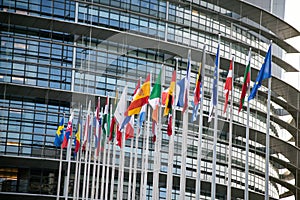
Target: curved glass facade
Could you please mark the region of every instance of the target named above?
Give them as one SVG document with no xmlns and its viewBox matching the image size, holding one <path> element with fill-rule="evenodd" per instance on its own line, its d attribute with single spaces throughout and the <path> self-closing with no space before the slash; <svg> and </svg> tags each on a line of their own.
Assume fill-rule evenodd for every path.
<svg viewBox="0 0 300 200">
<path fill-rule="evenodd" d="M 270 172 L 269 191 L 270 199 L 278 199 L 289 196 L 299 197 L 298 162 L 298 141 L 299 91 L 281 81 L 282 74 L 290 70 L 289 66 L 282 58 L 289 50 L 283 39 L 276 35 L 281 33 L 268 29 L 266 24 L 245 17 L 250 10 L 242 10 L 243 6 L 258 9 L 245 2 L 235 1 L 227 4 L 238 4 L 241 8 L 238 13 L 218 1 L 163 1 L 143 0 L 109 1 L 105 0 L 83 1 L 55 0 L 51 1 L 37 0 L 26 0 L 10 1 L 2 0 L 0 6 L 1 33 L 0 38 L 0 197 L 11 197 L 26 194 L 30 199 L 36 197 L 53 199 L 57 196 L 60 150 L 53 145 L 56 129 L 61 118 L 65 115 L 65 126 L 71 111 L 75 112 L 73 134 L 78 120 L 79 106 L 83 105 L 84 114 L 87 114 L 87 102 L 92 99 L 92 111 L 97 105 L 97 97 L 101 96 L 101 108 L 105 105 L 104 97 L 109 96 L 112 103 L 124 86 L 128 85 L 128 96 L 132 95 L 139 77 L 143 80 L 151 72 L 153 84 L 163 64 L 165 70 L 163 87 L 167 88 L 171 81 L 172 72 L 178 59 L 177 81 L 183 79 L 186 73 L 188 49 L 192 49 L 192 67 L 190 97 L 192 101 L 203 46 L 207 45 L 207 58 L 205 67 L 204 88 L 203 125 L 201 167 L 201 199 L 210 199 L 210 190 L 212 178 L 213 142 L 213 126 L 207 122 L 211 95 L 214 61 L 218 43 L 218 33 L 221 33 L 219 96 L 218 109 L 220 113 L 218 123 L 217 164 L 216 169 L 216 199 L 227 199 L 226 191 L 228 178 L 229 114 L 223 114 L 224 98 L 223 90 L 231 55 L 235 57 L 233 103 L 232 194 L 232 199 L 242 199 L 245 186 L 246 129 L 247 117 L 247 110 L 238 111 L 244 72 L 249 48 L 252 48 L 251 70 L 253 82 L 262 64 L 271 39 L 276 38 L 273 42 L 272 87 L 270 137 Z M 180 199 L 180 179 L 183 173 L 181 152 L 186 151 L 186 178 L 185 199 L 196 199 L 198 123 L 188 122 L 188 134 L 184 136 L 181 109 L 177 108 L 176 113 L 174 141 L 174 149 L 170 152 L 170 138 L 167 133 L 167 125 L 164 118 L 156 144 L 152 141 L 153 135 L 146 132 L 146 127 L 152 128 L 152 120 L 146 121 L 139 137 L 127 140 L 123 148 L 125 157 L 124 168 L 120 167 L 122 150 L 112 142 L 108 142 L 101 154 L 102 158 L 109 157 L 107 165 L 97 161 L 92 167 L 100 165 L 102 170 L 106 168 L 105 178 L 99 180 L 99 195 L 96 199 L 116 199 L 118 190 L 123 187 L 123 199 L 154 199 L 155 173 L 158 169 L 158 199 L 167 199 L 168 187 L 167 188 L 168 171 L 172 172 L 173 185 L 171 191 L 171 199 Z M 267 119 L 267 87 L 262 85 L 255 100 L 250 102 L 250 139 L 248 188 L 250 199 L 263 199 L 265 192 L 265 140 Z M 68 194 L 69 198 L 75 198 L 74 186 L 79 176 L 79 198 L 88 193 L 89 198 L 95 195 L 92 188 L 93 176 L 91 173 L 89 182 L 90 188 L 84 191 L 84 169 L 76 176 L 78 163 L 84 168 L 84 157 L 78 160 L 72 155 Z M 62 177 L 60 184 L 60 196 L 67 195 L 64 190 L 67 178 L 67 152 L 63 150 Z M 124 172 L 124 181 L 121 187 L 119 181 L 119 169 Z M 274 15 L 272 19 L 284 24 L 280 18 Z M 182 150 L 182 142 L 187 140 L 187 148 Z M 171 153 L 174 157 L 173 162 L 168 161 Z M 192 114 L 191 104 L 189 110 L 189 119 Z M 159 164 L 154 163 L 159 154 Z M 135 135 L 139 127 L 135 124 Z M 262 8 L 261 13 L 269 13 Z"/>
</svg>

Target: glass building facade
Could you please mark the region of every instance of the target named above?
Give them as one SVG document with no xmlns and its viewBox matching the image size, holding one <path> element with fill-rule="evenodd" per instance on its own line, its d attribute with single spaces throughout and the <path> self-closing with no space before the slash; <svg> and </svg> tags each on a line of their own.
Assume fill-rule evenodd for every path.
<svg viewBox="0 0 300 200">
<path fill-rule="evenodd" d="M 101 107 L 105 106 L 105 97 L 109 95 L 111 103 L 124 86 L 128 85 L 128 95 L 132 94 L 138 79 L 142 76 L 142 82 L 150 72 L 153 83 L 163 65 L 165 70 L 163 87 L 168 88 L 178 59 L 177 81 L 186 75 L 188 49 L 191 50 L 191 61 L 192 65 L 190 99 L 192 101 L 199 64 L 201 61 L 203 45 L 207 47 L 207 58 L 205 67 L 202 147 L 201 174 L 201 199 L 210 199 L 212 168 L 213 127 L 207 121 L 212 88 L 212 82 L 215 56 L 218 44 L 218 34 L 221 33 L 220 57 L 219 108 L 216 178 L 216 199 L 226 199 L 226 191 L 228 178 L 229 114 L 223 114 L 224 100 L 223 90 L 231 55 L 235 57 L 233 101 L 232 164 L 232 199 L 243 199 L 245 184 L 245 137 L 247 118 L 247 111 L 238 112 L 239 101 L 248 52 L 251 46 L 252 52 L 251 65 L 252 85 L 262 64 L 271 40 L 273 41 L 270 138 L 269 189 L 270 199 L 279 199 L 290 196 L 300 199 L 299 157 L 299 91 L 283 81 L 282 77 L 285 72 L 296 72 L 297 70 L 283 59 L 286 53 L 299 53 L 294 47 L 286 43 L 285 39 L 300 35 L 299 31 L 293 28 L 282 19 L 285 1 L 275 0 L 264 1 L 214 0 L 165 1 L 161 0 L 92 0 L 80 1 L 58 0 L 0 0 L 0 7 L 0 155 L 0 199 L 19 199 L 21 196 L 28 199 L 53 199 L 57 197 L 58 178 L 61 173 L 60 190 L 61 199 L 67 192 L 70 200 L 74 198 L 74 188 L 76 177 L 80 179 L 79 199 L 83 194 L 84 172 L 81 168 L 81 175 L 74 175 L 79 162 L 83 169 L 84 164 L 72 157 L 68 192 L 64 191 L 68 166 L 66 151 L 63 152 L 62 171 L 59 170 L 60 149 L 56 148 L 53 143 L 57 127 L 61 118 L 65 115 L 65 124 L 71 112 L 75 113 L 73 124 L 75 130 L 80 104 L 87 113 L 87 102 L 91 99 L 93 111 L 96 106 L 97 97 L 101 96 Z M 171 191 L 171 199 L 180 199 L 180 179 L 182 175 L 182 151 L 186 151 L 186 174 L 185 199 L 196 199 L 198 123 L 188 122 L 188 134 L 184 136 L 181 109 L 176 110 L 175 133 L 172 138 L 174 143 L 174 149 L 170 152 L 170 137 L 167 134 L 167 125 L 164 118 L 156 143 L 152 141 L 153 136 L 144 129 L 138 137 L 127 140 L 123 147 L 125 157 L 124 168 L 120 167 L 121 149 L 113 143 L 107 143 L 102 155 L 110 158 L 107 166 L 99 162 L 102 171 L 105 166 L 107 173 L 104 180 L 100 178 L 98 199 L 117 199 L 117 192 L 122 186 L 124 199 L 154 199 L 154 172 L 158 170 L 158 190 L 159 199 L 167 199 L 167 183 L 168 171 L 172 172 L 173 185 Z M 250 139 L 248 188 L 250 199 L 264 199 L 265 189 L 265 141 L 267 117 L 267 87 L 264 82 L 255 99 L 250 102 Z M 118 185 L 119 169 L 124 172 L 123 186 Z M 146 121 L 143 127 L 151 127 L 152 122 Z M 183 140 L 187 141 L 187 149 L 182 149 Z M 88 193 L 90 199 L 93 192 L 91 185 Z M 108 190 L 103 189 L 104 185 L 114 186 Z M 156 156 L 159 156 L 159 164 L 155 165 Z M 174 156 L 173 161 L 169 161 L 170 153 Z M 189 110 L 189 119 L 192 114 L 191 104 Z M 88 185 L 92 184 L 92 172 Z M 136 125 L 135 134 L 139 131 Z"/>
</svg>

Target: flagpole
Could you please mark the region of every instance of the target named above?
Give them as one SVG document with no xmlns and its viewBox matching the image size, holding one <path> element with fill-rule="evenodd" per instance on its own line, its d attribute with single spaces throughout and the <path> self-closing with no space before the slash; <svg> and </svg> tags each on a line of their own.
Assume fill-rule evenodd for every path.
<svg viewBox="0 0 300 200">
<path fill-rule="evenodd" d="M 108 154 L 107 157 L 107 163 L 106 176 L 105 191 L 105 200 L 109 199 L 108 198 L 108 194 L 109 182 L 110 166 L 110 150 L 111 152 L 110 147 L 111 145 L 108 139 L 107 146 L 108 146 L 107 149 L 108 147 L 107 154 Z M 110 113 L 109 117 L 112 117 L 112 104 L 110 104 Z M 107 125 L 110 126 L 110 124 Z M 111 192 L 110 194 L 112 194 Z"/>
<path fill-rule="evenodd" d="M 216 162 L 217 158 L 216 153 L 217 155 L 217 148 L 216 150 L 217 144 L 218 118 L 218 91 L 219 73 L 220 57 L 220 53 L 218 53 L 218 57 L 216 58 L 218 62 L 217 63 L 218 66 L 215 67 L 217 67 L 216 86 L 217 87 L 216 90 L 217 90 L 216 95 L 214 98 L 216 99 L 216 104 L 214 110 L 215 110 L 214 123 L 214 129 L 213 146 L 213 161 L 212 172 L 212 176 L 211 195 L 211 199 L 215 199 L 216 193 Z M 218 49 L 220 45 L 220 35 L 219 33 L 218 40 Z"/>
<path fill-rule="evenodd" d="M 88 126 L 88 127 L 90 131 L 89 136 L 89 147 L 88 160 L 88 164 L 87 179 L 86 194 L 86 199 L 90 198 L 89 197 L 89 193 L 90 173 L 91 162 L 92 146 L 92 137 L 91 135 L 93 126 L 92 125 L 91 120 L 89 121 L 90 123 Z"/>
<path fill-rule="evenodd" d="M 95 115 L 95 127 L 94 140 L 95 142 L 94 146 L 94 150 L 93 167 L 93 174 L 92 181 L 91 198 L 93 200 L 95 197 L 95 182 L 96 166 L 97 154 L 98 144 L 98 140 L 95 139 L 98 137 L 98 130 L 99 132 L 98 125 L 99 114 L 100 104 L 100 97 L 98 97 L 97 105 Z M 97 141 L 97 145 L 96 143 Z"/>
<path fill-rule="evenodd" d="M 138 133 L 136 133 L 135 142 L 135 150 L 134 165 L 133 170 L 134 168 L 133 177 L 132 195 L 131 199 L 134 200 L 135 200 L 136 186 L 137 169 L 138 153 Z"/>
<path fill-rule="evenodd" d="M 76 198 L 76 194 L 78 185 L 77 183 L 78 179 L 78 174 L 77 176 L 78 172 L 78 161 L 79 163 L 78 154 L 76 157 L 75 166 L 74 181 L 73 196 L 73 200 L 77 199 Z"/>
<path fill-rule="evenodd" d="M 84 137 L 83 145 L 85 145 L 85 151 L 84 149 L 85 154 L 84 157 L 85 155 L 84 162 L 84 172 L 83 183 L 82 198 L 83 200 L 85 199 L 86 191 L 87 172 L 88 162 L 88 149 L 89 145 L 88 138 L 89 118 L 90 104 L 90 100 L 89 103 L 88 110 L 87 112 L 85 124 L 84 130 L 85 134 Z"/>
<path fill-rule="evenodd" d="M 184 110 L 183 115 L 183 123 L 182 140 L 182 144 L 181 159 L 182 157 L 181 166 L 180 185 L 180 199 L 185 199 L 186 178 L 186 163 L 187 151 L 187 147 L 188 127 L 188 110 L 189 110 L 188 106 L 188 102 L 185 102 L 186 101 L 188 101 L 189 97 L 189 85 L 187 85 L 189 82 L 188 77 L 191 70 L 191 50 L 189 50 L 188 55 L 188 60 L 187 65 L 188 70 L 186 76 L 185 83 L 185 87 L 184 104 L 187 104 L 187 108 Z"/>
<path fill-rule="evenodd" d="M 176 91 L 177 77 L 175 79 L 175 85 L 173 93 L 172 115 L 172 134 L 169 138 L 169 152 L 168 163 L 167 182 L 167 199 L 172 199 L 172 195 L 173 177 L 173 171 L 174 153 L 174 140 L 175 130 L 176 112 L 176 101 L 175 103 L 176 95 Z M 176 58 L 176 64 L 175 68 L 176 72 L 176 77 L 177 75 L 178 67 L 178 58 Z M 167 106 L 166 104 L 165 106 Z M 170 99 L 169 100 L 170 102 Z M 172 99 L 171 100 L 172 102 Z"/>
<path fill-rule="evenodd" d="M 111 181 L 110 190 L 110 200 L 113 200 L 114 189 L 115 173 L 115 165 L 116 149 L 116 136 L 117 132 L 115 132 L 115 138 L 113 138 L 113 140 L 112 144 L 111 144 L 113 148 L 112 163 Z M 114 106 L 115 108 L 113 109 L 116 109 L 116 103 L 118 100 L 118 90 L 116 90 L 116 94 Z M 115 128 L 114 126 L 113 128 Z M 114 111 L 115 113 L 115 110 Z"/>
<path fill-rule="evenodd" d="M 60 147 L 60 158 L 59 167 L 58 182 L 57 191 L 57 195 L 56 199 L 59 200 L 60 192 L 61 179 L 62 165 L 62 153 L 63 149 L 64 148 Z"/>
<path fill-rule="evenodd" d="M 198 137 L 198 142 L 197 161 L 197 168 L 196 187 L 196 200 L 198 200 L 200 199 L 201 191 L 201 168 L 202 150 L 202 143 L 203 125 L 203 110 L 204 92 L 204 79 L 205 75 L 206 57 L 206 44 L 204 44 L 203 51 L 202 63 L 200 64 L 202 65 L 201 70 L 201 77 L 202 75 L 201 81 L 201 85 L 200 90 L 201 88 L 200 97 L 200 114 L 199 118 Z"/>
<path fill-rule="evenodd" d="M 99 188 L 100 174 L 100 170 L 101 164 L 100 160 L 101 156 L 100 150 L 100 146 L 98 146 L 99 145 L 100 145 L 101 138 L 102 134 L 101 130 L 102 120 L 103 120 L 102 117 L 102 112 L 100 112 L 100 120 L 97 128 L 98 130 L 98 141 L 97 148 L 98 148 L 97 163 L 97 175 L 96 184 L 95 199 L 99 199 Z"/>
<path fill-rule="evenodd" d="M 72 141 L 73 131 L 72 131 L 69 136 L 67 148 L 67 162 L 68 160 L 67 169 L 67 174 L 64 188 L 65 200 L 69 199 L 68 198 L 68 193 L 70 174 L 71 158 L 71 153 L 72 143 L 69 141 Z M 72 127 L 73 113 L 71 110 L 71 115 L 69 119 L 68 124 L 69 126 L 69 121 L 71 121 L 71 125 Z"/>
<path fill-rule="evenodd" d="M 57 191 L 57 195 L 56 199 L 59 200 L 60 194 L 61 177 L 62 169 L 62 158 L 63 152 L 62 143 L 60 146 L 61 150 L 60 151 L 60 158 L 59 167 L 58 182 Z M 63 113 L 63 118 L 65 118 L 65 113 Z"/>
<path fill-rule="evenodd" d="M 146 199 L 147 182 L 148 165 L 148 161 L 149 145 L 149 139 L 150 133 L 149 135 L 150 129 L 150 107 L 148 104 L 147 117 L 146 140 L 145 160 L 145 164 L 144 168 L 145 168 L 144 172 L 144 176 L 143 191 L 143 198 L 141 199 Z"/>
<path fill-rule="evenodd" d="M 245 165 L 245 186 L 244 195 L 244 199 L 247 200 L 249 199 L 248 186 L 249 167 L 249 158 L 248 160 L 249 154 L 249 132 L 250 124 L 249 126 L 250 114 L 250 105 L 248 100 L 247 103 L 247 116 L 246 133 L 246 148 Z M 248 56 L 248 60 L 249 60 L 247 64 L 248 65 L 251 59 L 251 47 L 249 50 Z M 250 67 L 249 71 L 250 75 L 250 80 L 251 78 L 251 65 L 249 65 Z M 247 92 L 248 94 L 250 90 L 250 86 L 247 90 Z"/>
<path fill-rule="evenodd" d="M 234 56 L 232 56 L 232 80 L 231 85 L 230 108 L 230 114 L 229 131 L 229 141 L 228 158 L 228 173 L 227 190 L 227 200 L 231 200 L 231 189 L 232 171 L 232 140 L 233 122 L 233 105 L 234 87 Z M 230 92 L 229 90 L 228 92 Z"/>
<path fill-rule="evenodd" d="M 269 78 L 268 81 L 268 94 L 267 111 L 267 119 L 266 142 L 266 152 L 265 169 L 266 167 L 265 174 L 265 194 L 265 200 L 269 200 L 269 169 L 270 151 L 270 138 L 269 134 L 270 124 L 270 108 L 271 90 L 271 78 Z M 272 53 L 271 51 L 270 58 L 270 64 L 272 64 Z M 270 42 L 270 47 L 272 44 L 272 39 Z"/>
<path fill-rule="evenodd" d="M 144 131 L 143 136 L 142 134 L 143 138 L 142 154 L 142 158 L 141 175 L 141 179 L 140 186 L 141 184 L 140 191 L 140 199 L 143 199 L 144 185 L 145 167 L 146 169 L 145 165 L 146 161 L 145 157 L 147 153 L 146 148 L 146 136 L 147 130 L 146 126 L 147 127 L 145 123 L 143 124 L 145 124 L 143 129 Z M 147 110 L 146 108 L 145 114 L 147 115 Z M 150 121 L 150 118 L 149 119 Z"/>
</svg>

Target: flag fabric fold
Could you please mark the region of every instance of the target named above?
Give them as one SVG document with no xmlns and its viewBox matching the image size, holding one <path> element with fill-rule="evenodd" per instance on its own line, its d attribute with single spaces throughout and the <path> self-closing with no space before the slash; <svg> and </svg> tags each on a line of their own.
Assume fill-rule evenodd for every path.
<svg viewBox="0 0 300 200">
<path fill-rule="evenodd" d="M 123 122 L 125 117 L 124 114 L 126 111 L 126 105 L 127 91 L 127 87 L 126 85 L 123 91 L 119 101 L 117 105 L 114 113 L 114 117 L 117 123 L 117 125 L 116 132 L 117 130 L 116 136 L 117 144 L 121 149 L 122 145 L 122 134 L 119 128 L 120 124 Z"/>
<path fill-rule="evenodd" d="M 66 130 L 64 136 L 63 142 L 62 144 L 62 148 L 67 148 L 69 140 L 69 139 L 72 135 L 73 130 L 72 125 L 73 116 L 73 112 L 72 112 L 69 119 Z"/>
<path fill-rule="evenodd" d="M 188 55 L 188 60 L 186 74 L 185 80 L 184 99 L 184 103 L 182 113 L 184 113 L 188 108 L 189 94 L 190 82 L 191 66 L 191 50 L 189 50 Z"/>
<path fill-rule="evenodd" d="M 144 105 L 141 110 L 138 118 L 138 124 L 139 122 L 138 127 L 139 127 L 138 130 L 138 134 L 140 134 L 140 130 L 142 129 L 142 126 L 146 118 L 146 105 Z"/>
<path fill-rule="evenodd" d="M 241 94 L 240 100 L 238 113 L 239 112 L 242 110 L 246 94 L 250 86 L 250 82 L 251 78 L 250 75 L 251 77 L 250 70 L 251 56 L 251 52 L 249 49 L 248 58 L 247 64 L 244 74 L 242 89 Z"/>
<path fill-rule="evenodd" d="M 255 97 L 257 92 L 258 88 L 260 88 L 263 80 L 271 77 L 271 73 L 272 57 L 272 49 L 270 44 L 268 51 L 264 60 L 264 62 L 259 72 L 254 85 L 252 89 L 248 98 L 248 102 L 249 101 Z"/>
<path fill-rule="evenodd" d="M 192 116 L 192 120 L 193 122 L 196 121 L 198 114 L 199 105 L 201 96 L 201 92 L 202 76 L 202 63 L 201 63 L 198 70 L 197 81 L 196 79 L 196 84 L 194 92 L 193 111 Z"/>
<path fill-rule="evenodd" d="M 92 101 L 89 101 L 87 115 L 86 114 L 86 119 L 84 129 L 84 136 L 83 140 L 82 149 L 84 152 L 86 149 L 87 144 L 88 142 L 89 136 L 89 132 L 90 118 L 91 102 Z"/>
<path fill-rule="evenodd" d="M 233 65 L 233 58 L 230 62 L 229 70 L 228 73 L 224 87 L 225 98 L 224 109 L 224 113 L 226 113 L 229 97 L 229 95 L 232 91 L 232 81 L 233 73 L 232 69 Z"/>
<path fill-rule="evenodd" d="M 101 148 L 103 148 L 105 144 L 107 136 L 107 134 L 111 131 L 109 130 L 110 126 L 110 122 L 109 105 L 109 97 L 107 96 L 106 100 L 106 104 L 104 110 L 104 112 L 102 118 L 102 127 L 101 144 Z"/>
<path fill-rule="evenodd" d="M 185 78 L 181 79 L 181 80 L 177 82 L 176 89 L 176 101 L 175 101 L 177 106 L 179 107 L 183 107 L 184 105 L 184 99 L 185 83 Z"/>
<path fill-rule="evenodd" d="M 137 93 L 134 97 L 127 110 L 128 112 L 128 116 L 131 116 L 135 114 L 139 114 L 140 111 L 143 105 L 147 104 L 148 102 L 149 97 L 150 93 L 150 74 L 149 74 L 146 79 L 143 85 L 142 85 Z"/>
<path fill-rule="evenodd" d="M 167 116 L 171 111 L 174 99 L 173 98 L 174 94 L 173 94 L 175 89 L 176 77 L 176 70 L 174 70 L 172 74 L 172 77 L 170 85 L 168 89 L 168 93 L 166 97 L 165 104 L 164 114 L 162 115 Z"/>
<path fill-rule="evenodd" d="M 218 45 L 216 57 L 215 62 L 215 67 L 213 81 L 212 94 L 210 104 L 209 114 L 208 118 L 208 122 L 210 122 L 212 119 L 215 107 L 217 106 L 217 102 L 218 88 L 218 73 L 219 61 L 219 57 L 220 45 Z"/>
<path fill-rule="evenodd" d="M 82 128 L 81 121 L 81 114 L 82 110 L 81 107 L 80 107 L 78 119 L 77 123 L 75 136 L 74 141 L 75 150 L 74 151 L 74 156 L 76 157 L 77 154 L 80 148 L 81 142 L 81 126 Z"/>
<path fill-rule="evenodd" d="M 61 147 L 63 141 L 64 135 L 64 117 L 63 117 L 60 122 L 56 131 L 56 133 L 54 143 L 56 147 Z"/>
</svg>

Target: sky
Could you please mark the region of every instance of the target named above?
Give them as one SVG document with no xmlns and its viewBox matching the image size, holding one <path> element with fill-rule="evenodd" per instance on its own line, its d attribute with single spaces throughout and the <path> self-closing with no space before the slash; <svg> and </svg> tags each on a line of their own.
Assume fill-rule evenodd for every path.
<svg viewBox="0 0 300 200">
<path fill-rule="evenodd" d="M 300 14 L 299 10 L 300 6 L 300 1 L 298 0 L 286 0 L 285 17 L 284 16 L 285 20 L 286 21 L 300 31 L 300 22 L 299 24 Z M 284 80 L 300 90 L 300 73 L 294 73 L 288 72 L 290 73 L 285 73 L 283 78 Z M 288 54 L 285 56 L 285 60 L 293 66 L 300 70 L 300 55 L 299 53 L 297 54 Z M 286 40 L 287 42 L 291 44 L 295 47 L 300 51 L 300 36 L 294 38 Z"/>
</svg>

